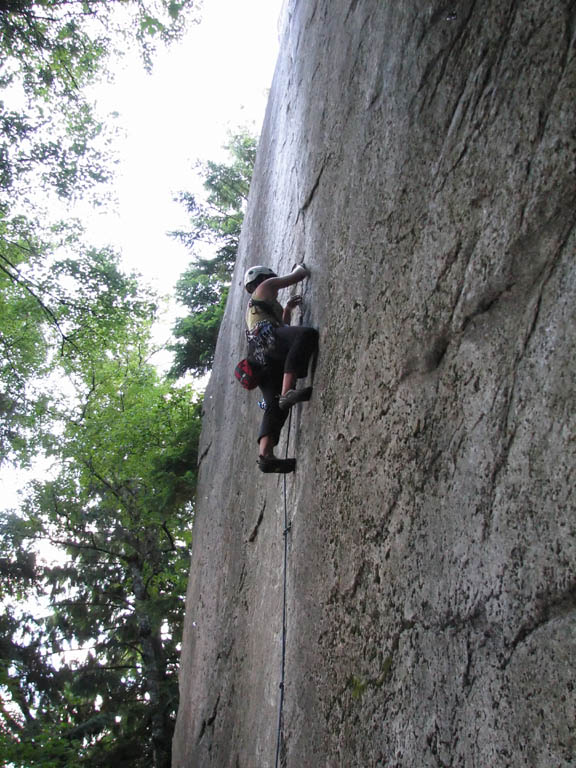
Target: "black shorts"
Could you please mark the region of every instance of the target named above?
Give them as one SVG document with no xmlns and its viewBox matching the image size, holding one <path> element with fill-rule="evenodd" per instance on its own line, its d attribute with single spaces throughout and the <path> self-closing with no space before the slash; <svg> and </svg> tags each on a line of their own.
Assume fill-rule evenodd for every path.
<svg viewBox="0 0 576 768">
<path fill-rule="evenodd" d="M 274 446 L 279 442 L 280 433 L 288 415 L 288 411 L 283 411 L 279 408 L 278 399 L 282 390 L 282 381 L 285 373 L 295 374 L 297 378 L 304 378 L 307 374 L 310 361 L 318 346 L 318 333 L 316 329 L 304 326 L 283 326 L 275 329 L 275 342 L 273 348 L 266 353 L 266 366 L 260 386 L 266 406 L 259 433 L 258 440 L 266 436 L 272 436 Z"/>
</svg>

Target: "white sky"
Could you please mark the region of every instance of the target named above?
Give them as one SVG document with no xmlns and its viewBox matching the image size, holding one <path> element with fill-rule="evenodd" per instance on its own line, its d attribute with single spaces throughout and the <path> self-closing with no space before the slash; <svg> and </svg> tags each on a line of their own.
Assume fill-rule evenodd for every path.
<svg viewBox="0 0 576 768">
<path fill-rule="evenodd" d="M 260 132 L 278 49 L 278 23 L 283 0 L 204 0 L 200 23 L 192 26 L 183 41 L 157 53 L 152 75 L 146 75 L 139 61 L 131 60 L 117 72 L 115 85 L 99 88 L 98 105 L 104 112 L 117 111 L 126 136 L 120 144 L 121 162 L 117 174 L 118 209 L 112 214 L 95 216 L 90 227 L 90 239 L 97 244 L 111 243 L 121 251 L 127 268 L 139 271 L 162 293 L 171 292 L 177 279 L 190 261 L 190 254 L 184 247 L 166 236 L 166 232 L 187 225 L 187 217 L 182 205 L 173 201 L 174 194 L 180 190 L 197 191 L 197 176 L 192 167 L 195 160 L 225 160 L 222 148 L 229 130 L 244 127 Z"/>
</svg>

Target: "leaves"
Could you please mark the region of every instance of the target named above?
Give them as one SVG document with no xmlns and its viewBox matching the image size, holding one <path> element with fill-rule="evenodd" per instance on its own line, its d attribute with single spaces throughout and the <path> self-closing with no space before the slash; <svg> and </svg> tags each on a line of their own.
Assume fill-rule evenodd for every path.
<svg viewBox="0 0 576 768">
<path fill-rule="evenodd" d="M 200 243 L 216 246 L 215 256 L 211 259 L 197 257 L 178 281 L 176 292 L 178 298 L 191 314 L 176 321 L 173 332 L 177 342 L 169 348 L 175 353 L 170 375 L 177 378 L 189 372 L 195 375 L 203 375 L 211 369 L 219 330 L 224 310 L 232 272 L 236 259 L 244 212 L 255 161 L 257 141 L 245 132 L 232 137 L 227 147 L 232 157 L 231 164 L 208 163 L 202 168 L 205 189 L 208 193 L 206 205 L 199 203 L 191 193 L 182 193 L 179 198 L 191 215 L 191 230 L 171 233 L 195 252 Z"/>
<path fill-rule="evenodd" d="M 0 329 L 0 408 L 5 418 L 0 429 L 0 443 L 4 457 L 18 458 L 25 463 L 27 454 L 47 445 L 49 424 L 58 419 L 58 395 L 50 378 L 57 370 L 66 373 L 79 387 L 79 381 L 90 382 L 95 361 L 106 351 L 116 353 L 127 344 L 138 345 L 152 323 L 156 309 L 154 297 L 139 287 L 135 278 L 120 271 L 117 257 L 110 249 L 96 250 L 85 247 L 78 228 L 70 224 L 56 228 L 39 238 L 26 219 L 0 220 L 0 308 L 2 312 L 2 325 Z M 57 259 L 56 254 L 64 248 L 69 257 Z"/>
<path fill-rule="evenodd" d="M 7 550 L 21 552 L 19 560 L 0 557 L 0 563 L 23 591 L 30 590 L 44 607 L 44 617 L 29 618 L 30 635 L 22 641 L 17 640 L 21 619 L 6 626 L 4 636 L 13 638 L 3 650 L 3 658 L 11 660 L 0 686 L 14 716 L 14 724 L 0 711 L 9 756 L 16 765 L 24 743 L 32 739 L 39 751 L 25 752 L 29 767 L 40 763 L 40 754 L 58 760 L 64 743 L 78 750 L 75 765 L 105 765 L 114 755 L 132 765 L 168 766 L 177 700 L 176 671 L 181 634 L 200 428 L 200 401 L 191 390 L 165 383 L 136 346 L 123 345 L 115 355 L 108 350 L 92 361 L 91 388 L 85 388 L 67 422 L 57 448 L 60 470 L 51 480 L 32 483 L 21 513 L 5 520 L 1 534 Z M 23 555 L 41 540 L 66 551 L 67 557 L 54 565 L 41 565 Z M 137 759 L 130 750 L 140 743 Z M 69 649 L 79 649 L 69 660 Z M 46 682 L 43 698 L 39 686 Z M 57 728 L 48 730 L 50 720 Z"/>
<path fill-rule="evenodd" d="M 176 670 L 191 536 L 201 403 L 193 391 L 163 381 L 151 365 L 150 328 L 156 312 L 156 298 L 120 269 L 117 255 L 109 249 L 93 249 L 84 242 L 82 228 L 73 220 L 51 225 L 40 208 L 38 192 L 68 200 L 87 197 L 110 176 L 109 132 L 96 118 L 82 88 L 106 73 L 108 55 L 134 38 L 148 67 L 155 45 L 178 38 L 192 6 L 191 1 L 135 0 L 69 2 L 58 0 L 10 0 L 0 4 L 0 86 L 3 90 L 0 113 L 0 458 L 25 466 L 35 454 L 52 461 L 48 476 L 31 482 L 21 507 L 0 519 L 0 755 L 12 766 L 108 766 L 112 764 L 167 768 L 177 700 Z"/>
</svg>

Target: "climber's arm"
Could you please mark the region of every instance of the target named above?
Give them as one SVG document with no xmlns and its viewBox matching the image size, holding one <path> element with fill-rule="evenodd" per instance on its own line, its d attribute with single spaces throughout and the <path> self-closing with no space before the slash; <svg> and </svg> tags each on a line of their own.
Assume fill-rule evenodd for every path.
<svg viewBox="0 0 576 768">
<path fill-rule="evenodd" d="M 297 306 L 299 306 L 302 302 L 302 298 L 300 295 L 296 295 L 289 298 L 284 309 L 283 314 L 283 323 L 286 325 L 290 325 L 291 323 L 292 310 Z"/>
<path fill-rule="evenodd" d="M 300 264 L 295 267 L 292 272 L 286 275 L 270 278 L 261 283 L 256 289 L 253 294 L 254 298 L 261 300 L 272 300 L 277 299 L 278 291 L 283 288 L 289 287 L 301 281 L 310 276 L 310 271 L 304 265 Z"/>
</svg>

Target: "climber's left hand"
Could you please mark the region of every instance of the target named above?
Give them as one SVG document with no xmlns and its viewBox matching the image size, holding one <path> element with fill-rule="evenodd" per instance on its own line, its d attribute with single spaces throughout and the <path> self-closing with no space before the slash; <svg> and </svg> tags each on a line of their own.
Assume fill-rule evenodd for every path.
<svg viewBox="0 0 576 768">
<path fill-rule="evenodd" d="M 291 297 L 290 297 L 287 302 L 286 306 L 288 309 L 292 309 L 302 304 L 302 296 L 300 295 L 296 295 Z"/>
</svg>

